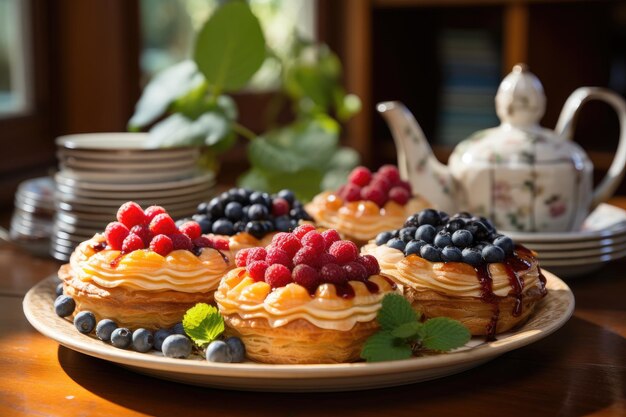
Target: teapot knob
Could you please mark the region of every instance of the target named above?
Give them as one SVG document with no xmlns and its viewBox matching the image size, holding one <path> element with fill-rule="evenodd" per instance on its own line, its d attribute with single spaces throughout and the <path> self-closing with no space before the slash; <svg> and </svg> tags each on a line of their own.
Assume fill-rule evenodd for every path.
<svg viewBox="0 0 626 417">
<path fill-rule="evenodd" d="M 546 99 L 542 85 L 538 78 L 528 70 L 528 65 L 521 63 L 514 66 L 511 73 L 504 78 L 499 87 L 495 98 L 496 112 L 502 123 L 520 126 L 538 125 L 545 112 Z"/>
</svg>

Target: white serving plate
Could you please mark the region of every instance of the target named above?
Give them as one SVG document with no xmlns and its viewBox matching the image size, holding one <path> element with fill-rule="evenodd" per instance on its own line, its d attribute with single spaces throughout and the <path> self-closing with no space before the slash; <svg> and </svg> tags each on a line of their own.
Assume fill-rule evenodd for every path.
<svg viewBox="0 0 626 417">
<path fill-rule="evenodd" d="M 191 147 L 163 148 L 155 148 L 149 144 L 149 133 L 125 132 L 103 132 L 101 133 L 90 133 L 66 135 L 58 137 L 55 141 L 56 145 L 61 149 L 103 151 L 125 151 L 165 153 L 169 153 L 173 151 L 196 149 Z"/>
<path fill-rule="evenodd" d="M 100 183 L 73 179 L 65 176 L 60 172 L 55 175 L 55 181 L 59 184 L 69 187 L 74 187 L 91 190 L 114 192 L 153 191 L 176 189 L 214 182 L 214 174 L 211 172 L 199 172 L 191 178 L 181 179 L 177 180 L 151 183 L 127 183 L 123 184 L 111 183 Z"/>
<path fill-rule="evenodd" d="M 138 184 L 174 181 L 176 180 L 187 179 L 193 176 L 196 171 L 195 166 L 181 168 L 162 170 L 145 171 L 137 172 L 101 171 L 85 171 L 81 170 L 65 169 L 58 173 L 66 178 L 81 181 L 116 184 Z"/>
<path fill-rule="evenodd" d="M 103 198 L 99 199 L 68 195 L 67 194 L 57 193 L 57 201 L 73 205 L 87 206 L 91 206 L 95 208 L 110 207 L 117 209 L 123 204 L 130 200 L 123 198 Z M 145 208 L 153 205 L 159 205 L 165 207 L 178 205 L 183 206 L 196 205 L 207 198 L 208 193 L 203 194 L 195 193 L 195 194 L 179 196 L 167 198 L 156 198 L 145 200 L 138 198 L 130 199 Z"/>
<path fill-rule="evenodd" d="M 623 244 L 613 245 L 599 247 L 592 249 L 561 251 L 536 251 L 542 263 L 549 260 L 575 260 L 583 258 L 598 258 L 606 254 L 622 252 L 626 250 L 626 243 Z"/>
<path fill-rule="evenodd" d="M 531 242 L 524 243 L 525 246 L 537 251 L 549 251 L 556 252 L 560 251 L 563 252 L 573 250 L 584 250 L 626 244 L 626 233 L 621 234 L 617 234 L 611 237 L 596 240 L 582 241 L 572 243 L 566 242 L 539 243 Z"/>
<path fill-rule="evenodd" d="M 134 172 L 151 171 L 165 169 L 178 169 L 195 167 L 196 163 L 195 159 L 178 159 L 152 160 L 132 162 L 127 162 L 123 160 L 109 161 L 103 161 L 80 158 L 71 157 L 60 160 L 60 166 L 64 169 L 74 169 L 82 172 L 87 171 L 123 171 Z"/>
<path fill-rule="evenodd" d="M 167 358 L 156 352 L 145 354 L 115 348 L 92 337 L 78 333 L 69 321 L 56 316 L 52 307 L 55 297 L 56 277 L 50 277 L 33 287 L 26 295 L 23 302 L 24 313 L 31 324 L 44 335 L 73 350 L 117 364 L 143 374 L 174 381 L 216 388 L 256 391 L 303 392 L 321 392 L 371 389 L 415 383 L 451 375 L 477 366 L 510 351 L 530 344 L 544 338 L 563 326 L 574 311 L 574 296 L 566 284 L 551 273 L 545 272 L 549 292 L 545 299 L 538 304 L 536 311 L 528 322 L 514 331 L 499 335 L 497 341 L 486 342 L 481 338 L 473 338 L 466 346 L 451 353 L 427 356 L 392 362 L 315 365 L 273 365 L 248 362 L 240 364 L 220 364 L 198 359 L 177 359 Z"/>
<path fill-rule="evenodd" d="M 182 187 L 177 189 L 150 191 L 102 191 L 79 188 L 80 187 L 71 187 L 60 184 L 57 185 L 57 192 L 64 196 L 103 199 L 115 199 L 127 201 L 132 200 L 143 200 L 158 199 L 178 197 L 184 198 L 193 195 L 206 195 L 211 194 L 214 186 L 214 181 L 208 182 L 188 187 Z"/>
</svg>

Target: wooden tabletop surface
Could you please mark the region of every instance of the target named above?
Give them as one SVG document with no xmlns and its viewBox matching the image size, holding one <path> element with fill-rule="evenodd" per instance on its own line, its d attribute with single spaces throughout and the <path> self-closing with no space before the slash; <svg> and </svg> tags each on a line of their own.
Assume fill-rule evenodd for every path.
<svg viewBox="0 0 626 417">
<path fill-rule="evenodd" d="M 291 394 L 239 392 L 195 387 L 160 380 L 134 373 L 111 363 L 72 351 L 41 335 L 29 325 L 22 312 L 22 297 L 34 284 L 57 271 L 60 264 L 51 260 L 34 257 L 19 249 L 0 243 L 0 416 L 130 416 L 151 415 L 184 416 L 206 415 L 230 417 L 250 415 L 279 417 L 284 416 L 449 416 L 479 415 L 484 416 L 626 416 L 626 260 L 615 262 L 594 273 L 567 281 L 576 296 L 575 314 L 564 327 L 545 339 L 509 353 L 472 370 L 437 380 L 398 387 L 368 391 L 339 393 Z M 626 208 L 626 199 L 613 199 L 613 203 Z"/>
</svg>

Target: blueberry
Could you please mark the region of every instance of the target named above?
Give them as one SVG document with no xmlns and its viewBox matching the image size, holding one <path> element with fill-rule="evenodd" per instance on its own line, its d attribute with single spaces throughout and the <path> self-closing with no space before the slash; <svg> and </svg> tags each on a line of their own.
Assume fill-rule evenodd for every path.
<svg viewBox="0 0 626 417">
<path fill-rule="evenodd" d="M 483 240 L 487 239 L 490 233 L 486 226 L 482 222 L 478 221 L 471 221 L 466 224 L 465 229 L 471 232 L 475 240 Z"/>
<path fill-rule="evenodd" d="M 405 242 L 398 238 L 391 238 L 386 244 L 388 247 L 399 250 L 403 252 L 404 252 L 405 246 Z"/>
<path fill-rule="evenodd" d="M 233 226 L 235 233 L 243 232 L 245 231 L 245 227 L 247 222 L 242 221 L 238 221 L 234 223 Z"/>
<path fill-rule="evenodd" d="M 54 308 L 57 315 L 61 317 L 65 317 L 69 316 L 74 312 L 76 305 L 74 299 L 66 295 L 61 295 L 56 298 L 54 304 Z"/>
<path fill-rule="evenodd" d="M 440 218 L 440 222 L 444 224 L 448 222 L 450 218 L 450 217 L 447 212 L 442 211 L 437 212 L 439 213 Z"/>
<path fill-rule="evenodd" d="M 132 341 L 132 332 L 127 328 L 116 328 L 111 334 L 110 340 L 112 345 L 118 348 L 122 349 L 126 349 L 131 345 Z"/>
<path fill-rule="evenodd" d="M 289 232 L 291 229 L 291 222 L 289 216 L 281 216 L 274 219 L 274 227 L 276 231 L 281 232 Z"/>
<path fill-rule="evenodd" d="M 93 331 L 96 325 L 96 321 L 95 316 L 92 312 L 88 311 L 80 311 L 74 318 L 74 325 L 79 332 L 84 334 L 88 334 Z"/>
<path fill-rule="evenodd" d="M 111 335 L 114 330 L 118 328 L 117 324 L 113 320 L 107 319 L 103 319 L 98 322 L 96 328 L 96 336 L 101 340 L 107 342 L 111 341 Z"/>
<path fill-rule="evenodd" d="M 162 351 L 162 345 L 165 339 L 172 334 L 170 330 L 166 329 L 159 329 L 154 335 L 154 349 L 158 351 Z"/>
<path fill-rule="evenodd" d="M 170 330 L 171 334 L 175 334 L 186 335 L 183 324 L 181 321 L 170 328 Z"/>
<path fill-rule="evenodd" d="M 152 332 L 143 328 L 135 330 L 132 334 L 132 345 L 134 349 L 138 352 L 144 353 L 152 349 L 154 342 L 154 337 Z"/>
<path fill-rule="evenodd" d="M 481 251 L 483 250 L 485 246 L 490 245 L 491 245 L 491 243 L 486 241 L 479 241 L 474 243 L 473 247 L 478 250 Z"/>
<path fill-rule="evenodd" d="M 248 211 L 248 215 L 251 221 L 252 220 L 263 220 L 267 219 L 269 214 L 268 209 L 267 207 L 262 204 L 255 204 L 251 205 Z"/>
<path fill-rule="evenodd" d="M 56 288 L 55 291 L 57 297 L 61 295 L 63 295 L 63 283 L 59 283 Z"/>
<path fill-rule="evenodd" d="M 459 212 L 452 216 L 452 218 L 460 218 L 465 219 L 469 219 L 473 216 L 470 213 L 466 212 Z"/>
<path fill-rule="evenodd" d="M 441 223 L 441 218 L 438 211 L 431 209 L 425 209 L 418 214 L 418 219 L 419 225 L 429 225 L 436 226 Z"/>
<path fill-rule="evenodd" d="M 290 210 L 290 216 L 295 219 L 299 220 L 312 221 L 312 218 L 306 211 L 303 207 L 295 207 Z"/>
<path fill-rule="evenodd" d="M 260 240 L 265 234 L 265 230 L 262 223 L 258 221 L 250 221 L 246 224 L 245 228 L 245 232 L 246 232 L 255 237 Z"/>
<path fill-rule="evenodd" d="M 162 347 L 162 351 L 165 356 L 173 358 L 187 358 L 191 353 L 192 349 L 192 345 L 190 340 L 186 336 L 180 335 L 169 335 L 163 342 Z"/>
<path fill-rule="evenodd" d="M 212 231 L 214 234 L 225 235 L 229 235 L 229 236 L 234 234 L 234 230 L 233 223 L 230 221 L 226 219 L 220 219 L 216 221 L 215 221 L 212 226 Z"/>
<path fill-rule="evenodd" d="M 195 221 L 200 225 L 201 230 L 203 234 L 207 234 L 211 232 L 212 228 L 212 223 L 209 219 L 208 216 L 204 215 L 196 214 L 191 218 Z"/>
<path fill-rule="evenodd" d="M 404 227 L 418 227 L 419 225 L 418 214 L 414 214 L 410 216 L 409 216 L 405 222 L 404 225 Z"/>
<path fill-rule="evenodd" d="M 229 202 L 233 201 L 228 191 L 225 191 L 220 194 L 219 198 L 222 203 L 223 206 L 225 207 Z"/>
<path fill-rule="evenodd" d="M 435 237 L 437 232 L 434 226 L 427 224 L 425 224 L 418 227 L 415 234 L 415 239 L 419 240 L 423 240 L 429 243 L 433 243 Z"/>
<path fill-rule="evenodd" d="M 405 228 L 399 230 L 399 238 L 402 240 L 407 243 L 414 239 L 417 228 L 415 227 L 405 227 Z"/>
<path fill-rule="evenodd" d="M 496 231 L 496 229 L 492 222 L 490 220 L 485 217 L 482 216 L 477 218 L 480 222 L 484 224 L 490 233 L 492 233 Z"/>
<path fill-rule="evenodd" d="M 230 351 L 231 358 L 231 362 L 235 363 L 239 363 L 245 361 L 245 347 L 243 343 L 240 338 L 236 337 L 228 337 L 225 341 Z"/>
<path fill-rule="evenodd" d="M 470 231 L 463 229 L 454 232 L 451 237 L 452 243 L 459 248 L 463 248 L 471 246 L 474 240 L 472 233 Z"/>
<path fill-rule="evenodd" d="M 457 218 L 458 219 L 453 219 L 449 220 L 445 227 L 446 230 L 452 234 L 458 230 L 464 229 L 465 225 L 465 221 L 463 219 Z"/>
<path fill-rule="evenodd" d="M 206 350 L 206 357 L 207 361 L 213 362 L 228 363 L 232 362 L 232 358 L 230 350 L 228 345 L 224 341 L 216 340 L 211 342 L 208 346 Z"/>
<path fill-rule="evenodd" d="M 384 232 L 382 232 L 377 235 L 375 239 L 375 243 L 379 246 L 385 244 L 391 239 L 393 238 L 393 233 L 388 231 Z"/>
<path fill-rule="evenodd" d="M 249 200 L 251 205 L 257 204 L 261 204 L 267 208 L 271 208 L 271 198 L 268 193 L 257 192 L 253 192 L 250 196 Z"/>
<path fill-rule="evenodd" d="M 242 206 L 239 202 L 233 201 L 234 202 L 229 202 L 226 206 L 224 210 L 225 216 L 229 219 L 234 222 L 241 219 L 243 215 L 243 210 Z"/>
<path fill-rule="evenodd" d="M 473 266 L 478 266 L 483 263 L 483 259 L 480 251 L 474 248 L 468 247 L 462 250 L 462 258 L 464 262 Z"/>
<path fill-rule="evenodd" d="M 244 189 L 237 188 L 233 188 L 228 191 L 228 193 L 231 201 L 243 204 L 247 201 L 247 197 L 246 193 Z"/>
<path fill-rule="evenodd" d="M 498 263 L 503 262 L 505 257 L 505 253 L 503 249 L 497 246 L 493 245 L 486 245 L 482 250 L 482 256 L 484 260 L 488 263 Z"/>
<path fill-rule="evenodd" d="M 207 206 L 206 214 L 210 215 L 212 219 L 217 219 L 223 217 L 223 214 L 224 206 L 222 202 L 219 197 L 215 197 L 211 200 L 210 200 Z"/>
<path fill-rule="evenodd" d="M 196 212 L 200 214 L 206 214 L 208 211 L 208 203 L 206 202 L 200 202 L 197 207 Z"/>
<path fill-rule="evenodd" d="M 414 254 L 420 256 L 420 251 L 423 246 L 427 244 L 425 241 L 421 240 L 413 240 L 406 244 L 405 251 L 404 249 L 405 256 L 410 256 L 408 255 Z"/>
<path fill-rule="evenodd" d="M 285 199 L 289 204 L 291 206 L 294 204 L 295 198 L 293 191 L 287 189 L 283 189 L 277 193 L 277 197 Z"/>
<path fill-rule="evenodd" d="M 434 243 L 437 247 L 442 248 L 443 248 L 452 244 L 451 235 L 450 233 L 444 230 L 440 230 L 442 231 L 438 232 L 434 239 Z"/>
<path fill-rule="evenodd" d="M 420 256 L 425 259 L 431 262 L 439 262 L 442 260 L 441 255 L 441 249 L 434 246 L 430 244 L 425 244 L 427 245 L 422 246 L 420 250 Z"/>
<path fill-rule="evenodd" d="M 462 253 L 461 249 L 455 246 L 450 245 L 443 248 L 441 255 L 444 262 L 460 262 L 463 260 Z"/>
<path fill-rule="evenodd" d="M 514 245 L 513 241 L 510 237 L 502 235 L 494 239 L 493 242 L 494 245 L 501 248 L 504 251 L 505 255 L 510 255 L 513 253 L 514 249 Z"/>
</svg>

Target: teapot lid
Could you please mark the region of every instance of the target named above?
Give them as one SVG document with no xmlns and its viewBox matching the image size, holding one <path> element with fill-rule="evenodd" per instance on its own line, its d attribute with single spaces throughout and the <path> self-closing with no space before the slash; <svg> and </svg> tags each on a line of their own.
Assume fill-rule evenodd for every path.
<svg viewBox="0 0 626 417">
<path fill-rule="evenodd" d="M 519 126 L 538 125 L 545 112 L 546 99 L 542 85 L 538 78 L 528 70 L 527 64 L 518 64 L 513 67 L 513 71 L 505 77 L 499 87 L 495 98 L 496 112 L 502 123 Z"/>
</svg>

